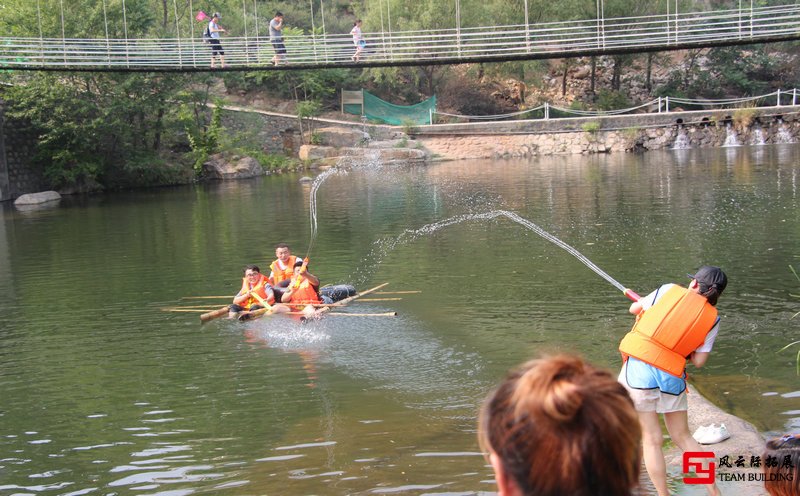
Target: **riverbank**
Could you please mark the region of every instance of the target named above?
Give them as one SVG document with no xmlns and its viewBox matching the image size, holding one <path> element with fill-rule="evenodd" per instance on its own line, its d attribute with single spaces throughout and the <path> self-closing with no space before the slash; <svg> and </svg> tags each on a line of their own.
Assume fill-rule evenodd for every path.
<svg viewBox="0 0 800 496">
<path fill-rule="evenodd" d="M 716 444 L 703 446 L 714 453 L 718 473 L 726 474 L 716 478 L 723 494 L 743 494 L 755 496 L 767 494 L 763 486 L 763 482 L 748 480 L 748 474 L 758 474 L 762 470 L 750 467 L 751 456 L 760 456 L 764 453 L 765 439 L 754 425 L 717 407 L 690 385 L 688 394 L 689 406 L 688 412 L 690 432 L 694 432 L 698 427 L 713 424 L 725 424 L 731 438 Z M 669 466 L 678 467 L 677 471 L 682 473 L 683 452 L 672 443 L 665 451 L 666 460 Z M 719 459 L 727 455 L 733 467 L 719 466 Z M 746 460 L 746 467 L 736 467 L 735 462 L 740 455 Z M 745 480 L 738 480 L 741 476 Z"/>
<path fill-rule="evenodd" d="M 644 152 L 649 150 L 703 148 L 792 143 L 800 141 L 800 106 L 782 106 L 736 109 L 665 112 L 571 118 L 471 122 L 412 126 L 392 126 L 323 118 L 314 119 L 313 144 L 303 143 L 297 129 L 298 123 L 296 116 L 241 107 L 226 106 L 226 128 L 241 129 L 240 140 L 246 132 L 254 138 L 251 146 L 259 146 L 270 152 L 281 151 L 296 157 L 309 166 L 335 164 L 339 157 L 356 157 L 365 155 L 367 150 L 377 150 L 368 154 L 377 160 L 393 161 L 406 157 L 413 162 L 436 160 L 454 160 L 492 158 L 530 158 L 553 155 L 582 155 L 604 153 Z M 413 151 L 399 154 L 400 149 Z"/>
</svg>

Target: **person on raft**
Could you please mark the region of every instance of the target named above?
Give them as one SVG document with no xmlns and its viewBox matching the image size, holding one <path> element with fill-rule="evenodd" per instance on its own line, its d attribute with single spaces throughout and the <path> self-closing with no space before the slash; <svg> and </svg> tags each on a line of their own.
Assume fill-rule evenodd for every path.
<svg viewBox="0 0 800 496">
<path fill-rule="evenodd" d="M 716 303 L 727 284 L 727 275 L 717 266 L 702 266 L 691 278 L 688 288 L 672 284 L 666 284 L 632 304 L 629 311 L 637 317 L 632 329 L 622 340 L 619 346 L 623 359 L 623 365 L 618 379 L 628 391 L 637 411 L 642 432 L 643 454 L 646 469 L 659 496 L 669 496 L 665 460 L 662 452 L 663 436 L 658 414 L 663 414 L 666 427 L 673 442 L 685 452 L 705 452 L 689 432 L 685 366 L 688 359 L 695 367 L 702 367 L 706 362 L 719 330 L 719 320 Z M 720 494 L 715 483 L 705 486 L 711 496 Z"/>
<path fill-rule="evenodd" d="M 305 317 L 312 317 L 316 312 L 315 304 L 321 304 L 322 302 L 319 293 L 320 280 L 315 276 L 307 271 L 307 262 L 298 259 L 295 263 L 292 277 L 281 298 L 281 302 L 272 307 L 273 313 L 285 313 L 291 311 L 303 313 Z"/>
<path fill-rule="evenodd" d="M 284 291 L 294 274 L 294 267 L 298 261 L 304 262 L 297 257 L 291 254 L 290 247 L 285 243 L 280 243 L 275 246 L 276 260 L 270 264 L 271 271 L 269 277 L 269 281 L 273 288 L 276 300 L 280 302 Z"/>
<path fill-rule="evenodd" d="M 233 303 L 229 307 L 229 319 L 238 315 L 262 308 L 267 308 L 275 302 L 275 297 L 271 286 L 267 277 L 261 274 L 260 268 L 256 265 L 251 264 L 244 267 L 244 275 L 241 289 L 233 299 Z"/>
</svg>

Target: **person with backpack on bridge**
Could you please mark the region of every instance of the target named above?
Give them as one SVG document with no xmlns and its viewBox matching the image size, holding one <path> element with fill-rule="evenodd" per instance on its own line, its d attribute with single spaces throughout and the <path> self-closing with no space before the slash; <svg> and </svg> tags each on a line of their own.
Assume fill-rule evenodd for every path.
<svg viewBox="0 0 800 496">
<path fill-rule="evenodd" d="M 207 37 L 208 41 L 211 45 L 211 68 L 215 69 L 215 56 L 219 57 L 220 64 L 221 68 L 225 69 L 224 51 L 220 42 L 220 33 L 226 31 L 218 25 L 221 17 L 219 13 L 215 12 L 212 17 L 212 18 L 207 27 L 207 32 L 203 37 Z"/>
</svg>

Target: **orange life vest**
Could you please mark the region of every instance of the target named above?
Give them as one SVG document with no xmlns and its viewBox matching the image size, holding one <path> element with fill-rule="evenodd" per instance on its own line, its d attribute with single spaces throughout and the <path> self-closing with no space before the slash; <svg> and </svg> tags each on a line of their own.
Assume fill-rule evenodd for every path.
<svg viewBox="0 0 800 496">
<path fill-rule="evenodd" d="M 268 277 L 260 273 L 259 281 L 252 287 L 246 277 L 243 278 L 242 287 L 238 295 L 246 294 L 249 291 L 258 294 L 267 304 L 272 305 L 274 302 L 274 295 L 270 294 L 270 297 L 268 298 L 266 287 L 268 283 Z M 258 299 L 251 295 L 242 303 L 238 305 L 245 309 L 249 310 L 252 305 L 258 305 L 263 307 L 263 305 Z"/>
<path fill-rule="evenodd" d="M 285 266 L 287 268 L 281 269 L 280 266 L 279 260 L 275 260 L 270 266 L 272 273 L 273 283 L 277 285 L 280 282 L 284 280 L 291 279 L 294 273 L 294 266 L 297 260 L 297 256 L 291 255 L 288 261 Z"/>
<path fill-rule="evenodd" d="M 291 298 L 290 302 L 293 304 L 301 304 L 295 309 L 301 309 L 302 305 L 309 304 L 309 303 L 316 304 L 322 303 L 316 288 L 312 285 L 308 279 L 304 278 L 297 288 L 292 290 Z"/>
<path fill-rule="evenodd" d="M 688 289 L 677 286 L 673 286 L 651 307 L 640 314 L 632 329 L 621 341 L 619 349 L 624 360 L 632 356 L 677 377 L 683 376 L 687 356 L 703 344 L 706 336 L 716 323 L 718 311 L 704 297 Z"/>
</svg>

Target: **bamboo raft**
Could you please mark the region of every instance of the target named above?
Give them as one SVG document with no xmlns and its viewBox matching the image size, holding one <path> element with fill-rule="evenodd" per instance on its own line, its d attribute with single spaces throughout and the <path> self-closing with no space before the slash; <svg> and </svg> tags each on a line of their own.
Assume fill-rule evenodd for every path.
<svg viewBox="0 0 800 496">
<path fill-rule="evenodd" d="M 320 317 L 325 314 L 340 316 L 358 316 L 362 317 L 369 316 L 396 316 L 397 312 L 373 313 L 339 313 L 331 312 L 332 309 L 343 307 L 356 300 L 371 293 L 375 293 L 389 284 L 384 283 L 372 288 L 341 300 L 331 304 L 316 304 L 312 305 L 317 308 L 312 317 Z M 206 312 L 200 315 L 201 322 L 206 322 L 225 315 L 229 312 L 229 305 L 214 310 Z M 262 308 L 247 313 L 240 316 L 240 320 L 252 320 L 267 315 L 274 315 L 270 308 Z M 194 312 L 203 311 L 196 305 L 194 308 L 190 307 L 167 309 L 162 309 L 166 311 L 187 312 Z M 401 298 L 377 298 L 372 300 L 368 299 L 362 301 L 395 301 Z M 305 316 L 304 312 L 289 312 L 283 314 L 290 315 L 298 315 Z M 223 298 L 221 297 L 188 297 L 184 299 L 199 298 Z M 376 294 L 401 294 L 399 293 L 387 293 L 384 292 Z M 402 292 L 404 295 L 408 292 Z"/>
</svg>

